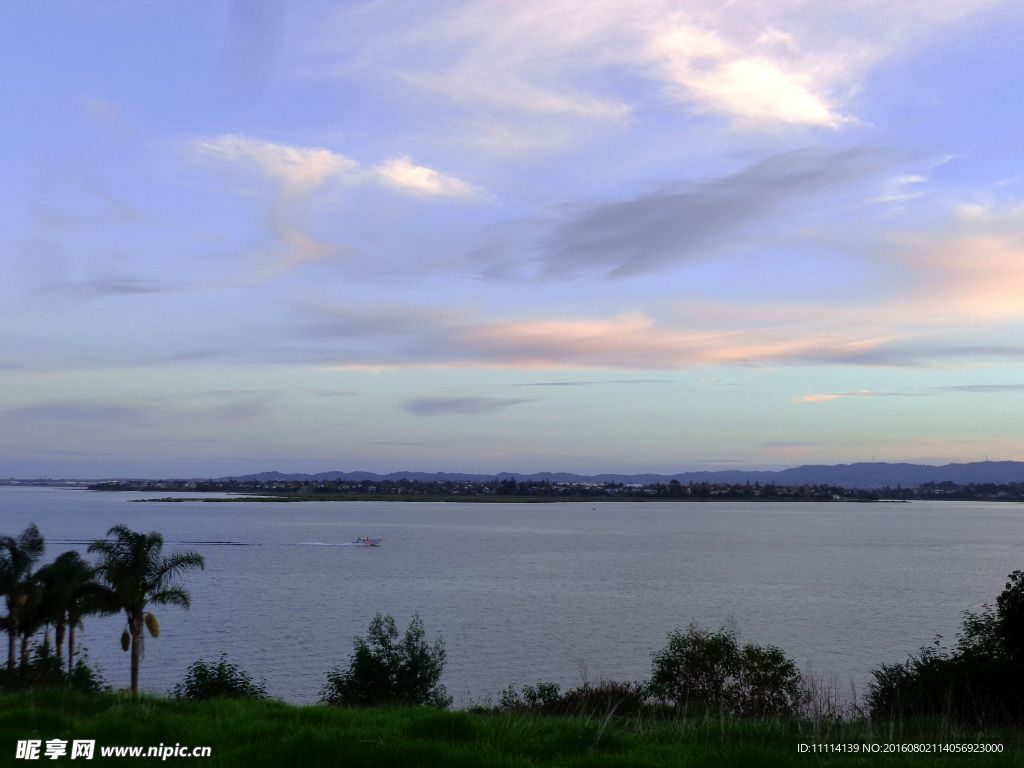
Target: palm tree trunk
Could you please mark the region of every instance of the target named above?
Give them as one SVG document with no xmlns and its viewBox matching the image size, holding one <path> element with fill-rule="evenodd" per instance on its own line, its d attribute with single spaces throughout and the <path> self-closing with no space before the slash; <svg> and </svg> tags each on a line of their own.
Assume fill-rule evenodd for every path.
<svg viewBox="0 0 1024 768">
<path fill-rule="evenodd" d="M 8 656 L 7 667 L 10 672 L 14 670 L 16 659 L 16 643 L 17 631 L 16 626 L 12 624 L 7 630 L 8 638 Z M 9 617 L 9 620 L 13 622 L 13 617 Z"/>
<path fill-rule="evenodd" d="M 137 696 L 140 662 L 142 653 L 143 641 L 143 624 L 141 612 L 137 617 L 133 617 L 130 623 L 132 636 L 131 641 L 131 693 Z"/>
<path fill-rule="evenodd" d="M 25 633 L 21 635 L 20 654 L 20 663 L 25 666 L 28 662 L 28 651 L 29 635 Z"/>
<path fill-rule="evenodd" d="M 75 628 L 75 622 L 69 622 L 68 631 L 68 671 L 69 681 L 70 683 L 70 678 L 73 673 L 74 663 Z"/>
<path fill-rule="evenodd" d="M 65 622 L 61 621 L 56 623 L 55 628 L 55 643 L 54 641 L 55 656 L 59 657 L 63 650 L 63 644 L 66 628 Z"/>
</svg>

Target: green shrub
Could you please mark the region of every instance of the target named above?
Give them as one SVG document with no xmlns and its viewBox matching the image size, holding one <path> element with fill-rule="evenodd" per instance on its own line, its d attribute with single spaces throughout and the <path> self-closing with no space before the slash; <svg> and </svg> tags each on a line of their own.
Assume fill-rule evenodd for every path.
<svg viewBox="0 0 1024 768">
<path fill-rule="evenodd" d="M 562 693 L 555 682 L 539 682 L 533 686 L 524 686 L 518 692 L 512 685 L 502 692 L 497 709 L 501 711 L 515 711 L 575 717 L 602 717 L 609 714 L 622 715 L 636 715 L 644 712 L 648 705 L 650 694 L 646 683 L 631 681 L 601 681 L 596 683 L 586 683 Z"/>
<path fill-rule="evenodd" d="M 84 656 L 77 659 L 70 675 L 67 672 L 64 660 L 52 650 L 48 641 L 45 639 L 34 646 L 27 661 L 20 663 L 12 671 L 0 667 L 0 690 L 9 691 L 48 688 L 69 688 L 86 693 L 97 693 L 108 688 L 99 670 L 89 666 Z"/>
<path fill-rule="evenodd" d="M 335 667 L 327 676 L 327 681 L 321 691 L 321 702 L 345 706 L 374 706 L 391 704 L 424 705 L 447 708 L 453 701 L 439 681 L 447 661 L 443 640 L 439 638 L 432 645 L 426 641 L 423 621 L 415 614 L 401 639 L 393 617 L 377 613 L 371 622 L 366 637 L 356 637 L 348 668 Z"/>
<path fill-rule="evenodd" d="M 188 667 L 184 680 L 176 685 L 171 692 L 177 698 L 200 700 L 219 698 L 238 698 L 261 699 L 267 698 L 265 681 L 255 682 L 249 674 L 240 669 L 238 665 L 227 660 L 226 655 L 222 654 L 219 660 L 215 663 L 200 659 Z"/>
<path fill-rule="evenodd" d="M 668 645 L 654 656 L 650 691 L 658 698 L 685 712 L 698 712 L 728 714 L 745 717 L 781 717 L 797 714 L 804 698 L 801 677 L 794 664 L 778 647 L 749 644 L 740 647 L 735 630 L 722 627 L 716 633 L 691 624 L 686 631 L 677 630 L 669 635 Z"/>
</svg>

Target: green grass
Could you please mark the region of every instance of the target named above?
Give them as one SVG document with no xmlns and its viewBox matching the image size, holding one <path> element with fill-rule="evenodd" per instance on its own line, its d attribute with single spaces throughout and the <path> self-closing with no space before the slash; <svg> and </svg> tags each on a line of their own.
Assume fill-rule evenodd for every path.
<svg viewBox="0 0 1024 768">
<path fill-rule="evenodd" d="M 260 768 L 337 766 L 374 768 L 430 766 L 473 767 L 554 766 L 580 768 L 747 766 L 927 766 L 1024 765 L 1024 729 L 992 730 L 980 733 L 932 721 L 882 727 L 863 722 L 834 725 L 710 720 L 681 722 L 615 721 L 604 718 L 579 719 L 418 709 L 384 709 L 350 710 L 320 706 L 299 707 L 276 702 L 244 701 L 192 702 L 146 697 L 135 700 L 124 694 L 87 696 L 61 691 L 38 691 L 0 695 L 0 765 L 41 764 L 14 760 L 16 742 L 21 739 L 96 739 L 97 753 L 92 765 L 124 764 L 133 766 L 187 764 Z M 888 742 L 999 742 L 1006 746 L 1002 755 L 933 755 L 797 754 L 797 743 Z M 100 759 L 99 746 L 124 745 L 150 746 L 163 743 L 213 747 L 210 759 Z"/>
</svg>

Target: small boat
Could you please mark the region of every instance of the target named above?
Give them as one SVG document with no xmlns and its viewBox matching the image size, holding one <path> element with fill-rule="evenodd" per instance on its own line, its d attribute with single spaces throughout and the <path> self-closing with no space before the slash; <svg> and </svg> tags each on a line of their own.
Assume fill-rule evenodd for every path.
<svg viewBox="0 0 1024 768">
<path fill-rule="evenodd" d="M 381 538 L 359 537 L 354 541 L 347 543 L 347 546 L 361 546 L 376 547 L 381 545 L 382 540 Z"/>
</svg>

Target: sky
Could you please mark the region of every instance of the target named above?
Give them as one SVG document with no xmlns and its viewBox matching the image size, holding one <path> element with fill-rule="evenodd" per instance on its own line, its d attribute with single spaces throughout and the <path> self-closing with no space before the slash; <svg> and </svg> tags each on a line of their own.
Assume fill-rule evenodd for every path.
<svg viewBox="0 0 1024 768">
<path fill-rule="evenodd" d="M 272 470 L 666 472 L 850 462 L 1024 460 L 1024 7 L 1016 0 L 644 0 L 141 2 L 43 1 L 0 4 L 3 117 L 0 138 L 0 477 L 215 476 Z"/>
</svg>

